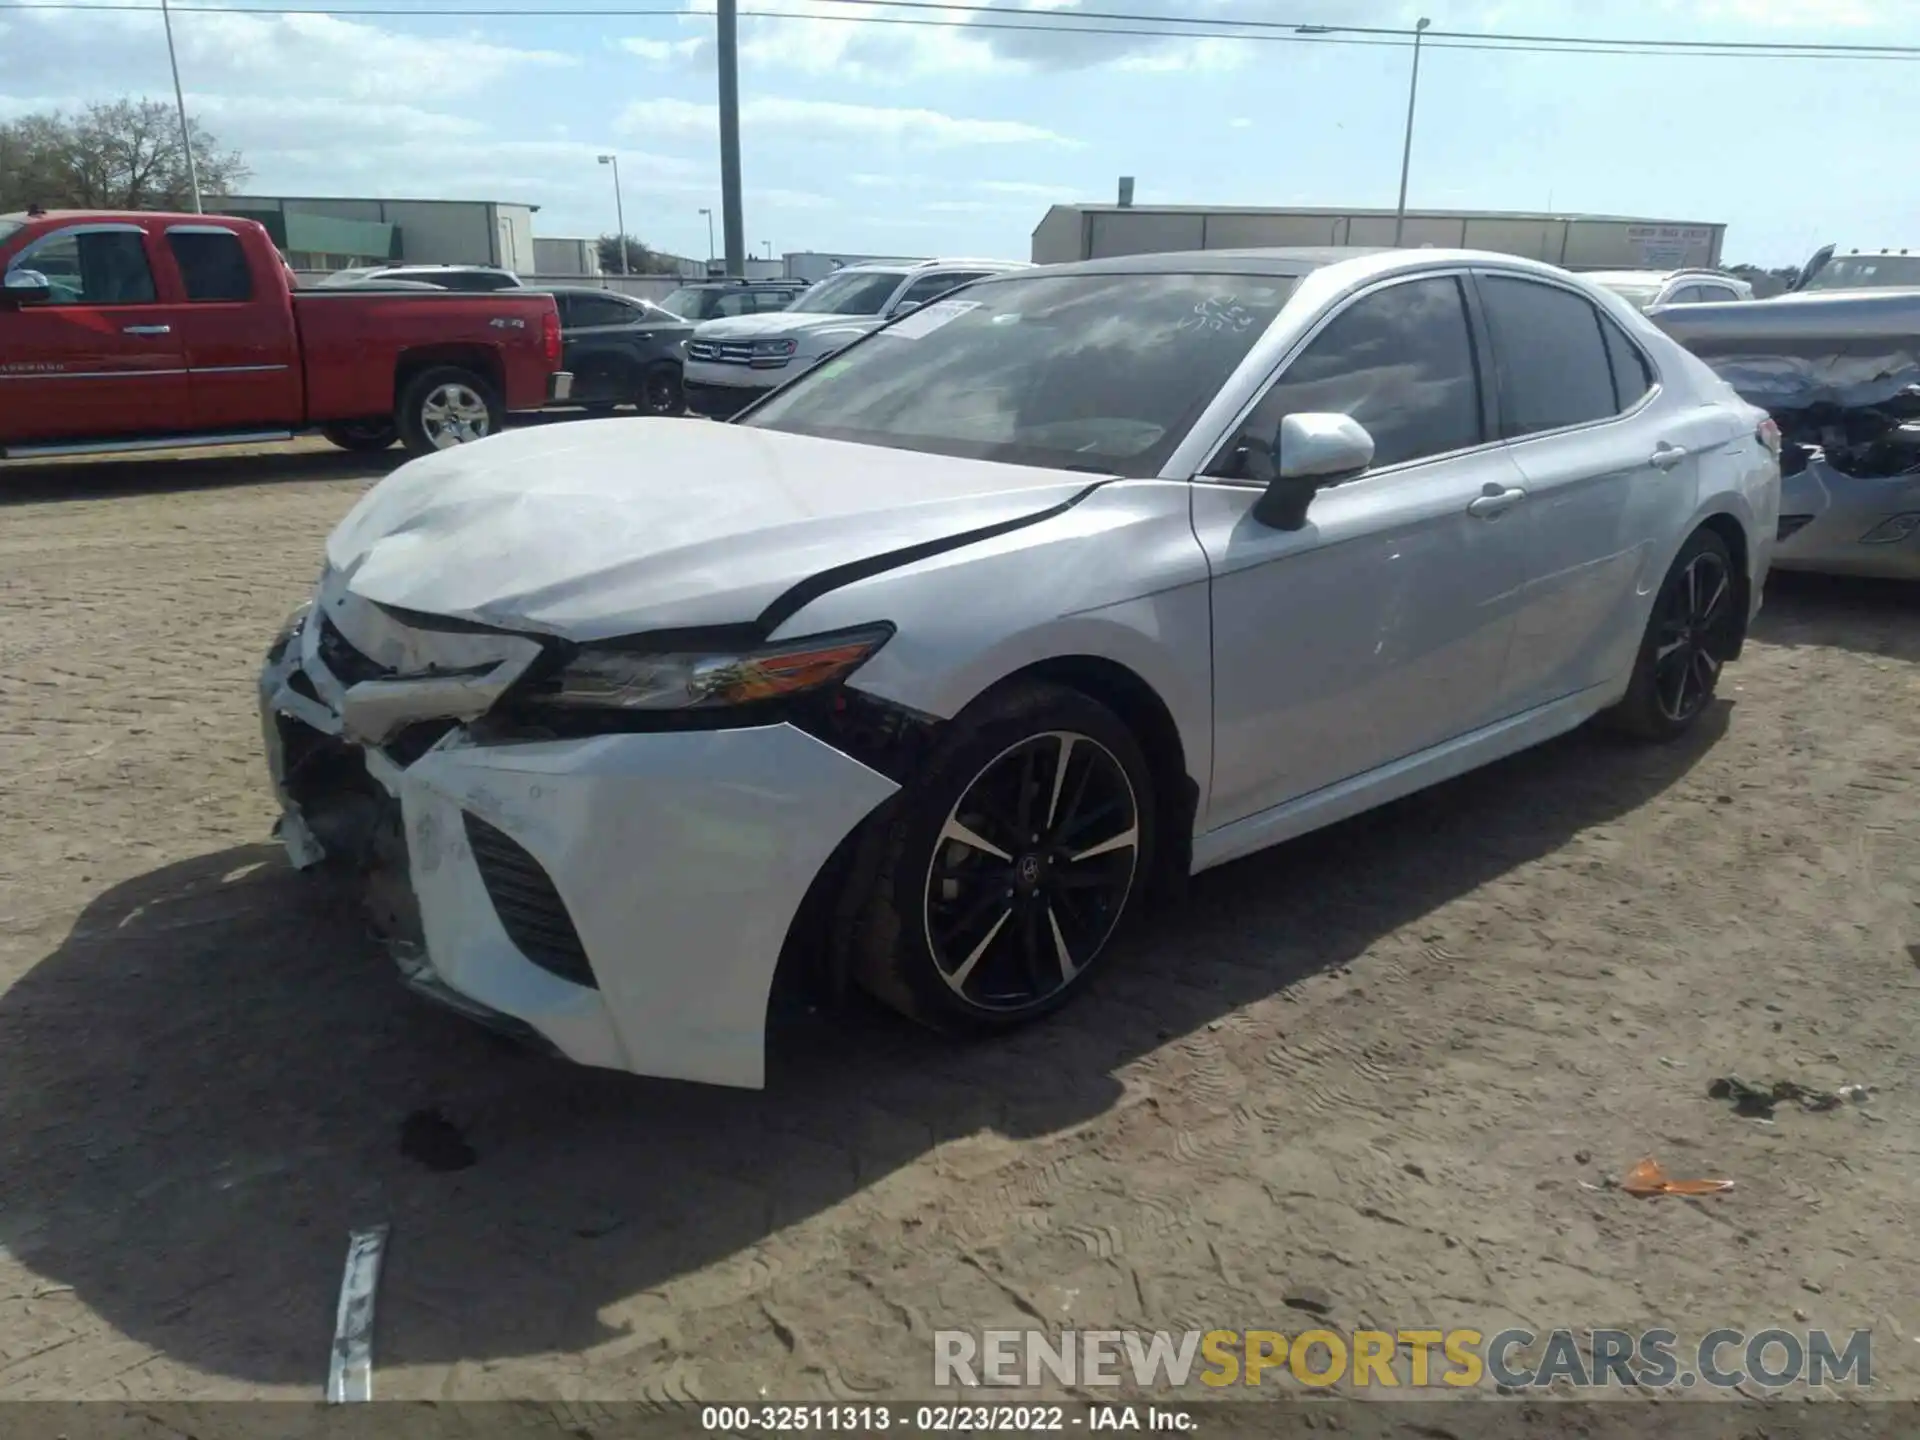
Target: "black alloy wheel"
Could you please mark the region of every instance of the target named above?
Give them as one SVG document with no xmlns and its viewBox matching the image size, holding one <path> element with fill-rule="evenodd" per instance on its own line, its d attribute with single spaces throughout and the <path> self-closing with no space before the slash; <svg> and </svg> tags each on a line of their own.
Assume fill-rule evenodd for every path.
<svg viewBox="0 0 1920 1440">
<path fill-rule="evenodd" d="M 1137 878 L 1141 848 L 1139 806 L 1132 780 L 1118 758 L 1094 737 L 1072 731 L 1050 731 L 1016 743 L 987 763 L 967 786 L 942 826 L 925 877 L 924 920 L 935 967 L 956 998 L 985 1012 L 1024 1012 L 1048 1005 L 1101 952 L 1118 922 Z"/>
<path fill-rule="evenodd" d="M 1677 578 L 1679 583 L 1669 585 L 1661 596 L 1654 651 L 1654 696 L 1664 718 L 1673 725 L 1684 726 L 1693 720 L 1713 696 L 1722 664 L 1718 652 L 1722 651 L 1727 620 L 1731 613 L 1734 586 L 1725 554 L 1712 549 L 1702 549 L 1686 561 Z"/>
</svg>

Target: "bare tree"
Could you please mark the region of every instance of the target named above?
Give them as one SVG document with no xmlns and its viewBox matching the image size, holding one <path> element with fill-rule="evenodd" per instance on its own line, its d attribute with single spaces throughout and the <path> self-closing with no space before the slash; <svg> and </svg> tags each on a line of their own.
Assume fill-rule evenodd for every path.
<svg viewBox="0 0 1920 1440">
<path fill-rule="evenodd" d="M 49 208 L 182 209 L 191 204 L 192 186 L 175 108 L 160 101 L 126 99 L 90 106 L 75 116 L 57 112 L 29 115 L 0 128 L 0 212 L 38 203 Z M 244 182 L 250 173 L 238 151 L 221 151 L 215 138 L 196 122 L 189 121 L 191 142 L 204 194 L 227 194 Z"/>
</svg>

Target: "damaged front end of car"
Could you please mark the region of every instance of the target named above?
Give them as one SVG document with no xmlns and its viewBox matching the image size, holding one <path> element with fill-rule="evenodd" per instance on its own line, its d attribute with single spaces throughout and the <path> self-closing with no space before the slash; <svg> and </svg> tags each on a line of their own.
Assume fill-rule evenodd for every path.
<svg viewBox="0 0 1920 1440">
<path fill-rule="evenodd" d="M 1794 295 L 1745 304 L 1679 306 L 1657 310 L 1649 317 L 1716 371 L 1743 398 L 1768 410 L 1781 431 L 1782 503 L 1774 563 L 1778 568 L 1920 580 L 1920 291 L 1840 292 Z"/>
</svg>

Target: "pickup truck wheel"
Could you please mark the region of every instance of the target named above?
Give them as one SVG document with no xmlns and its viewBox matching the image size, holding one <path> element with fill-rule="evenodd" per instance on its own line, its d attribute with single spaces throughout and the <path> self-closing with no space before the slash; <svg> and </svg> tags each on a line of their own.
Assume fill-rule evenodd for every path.
<svg viewBox="0 0 1920 1440">
<path fill-rule="evenodd" d="M 643 414 L 662 416 L 676 416 L 684 413 L 686 408 L 680 367 L 670 362 L 654 364 L 641 374 L 636 403 Z"/>
<path fill-rule="evenodd" d="M 391 420 L 368 420 L 336 423 L 323 427 L 321 433 L 329 442 L 342 449 L 357 452 L 377 452 L 389 448 L 399 438 L 397 429 Z"/>
<path fill-rule="evenodd" d="M 408 450 L 420 456 L 482 439 L 504 428 L 503 405 L 489 384 L 471 371 L 453 367 L 427 369 L 412 379 L 402 391 L 396 417 L 400 434 Z"/>
</svg>

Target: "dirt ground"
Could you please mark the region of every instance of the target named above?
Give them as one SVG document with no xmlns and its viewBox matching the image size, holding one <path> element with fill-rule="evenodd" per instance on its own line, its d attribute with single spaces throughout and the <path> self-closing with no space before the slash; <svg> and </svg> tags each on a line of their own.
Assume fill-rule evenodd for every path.
<svg viewBox="0 0 1920 1440">
<path fill-rule="evenodd" d="M 1355 822 L 1204 876 L 1188 909 L 1150 925 L 1097 988 L 1047 1025 L 989 1045 L 952 1046 L 873 1013 L 804 1017 L 779 1036 L 766 1093 L 733 1093 L 585 1072 L 521 1053 L 404 992 L 347 905 L 292 873 L 272 845 L 252 686 L 262 647 L 317 574 L 322 536 L 384 465 L 306 445 L 246 455 L 0 469 L 0 1394 L 11 1398 L 319 1396 L 349 1228 L 392 1223 L 378 1323 L 376 1392 L 385 1397 L 928 1397 L 936 1327 L 1303 1327 L 1286 1302 L 1315 1291 L 1330 1326 L 1629 1326 L 1872 1329 L 1876 1390 L 1920 1399 L 1920 1076 L 1914 1042 L 1920 946 L 1920 597 L 1882 587 L 1782 581 L 1708 723 L 1677 748 L 1640 750 L 1581 733 Z M 1745 1120 L 1704 1092 L 1720 1074 L 1875 1087 L 1869 1104 Z M 1604 1185 L 1648 1154 L 1677 1174 L 1735 1179 L 1726 1197 L 1637 1201 Z M 400 1152 L 403 1118 L 432 1107 L 459 1128 L 477 1161 L 439 1173 Z"/>
</svg>

